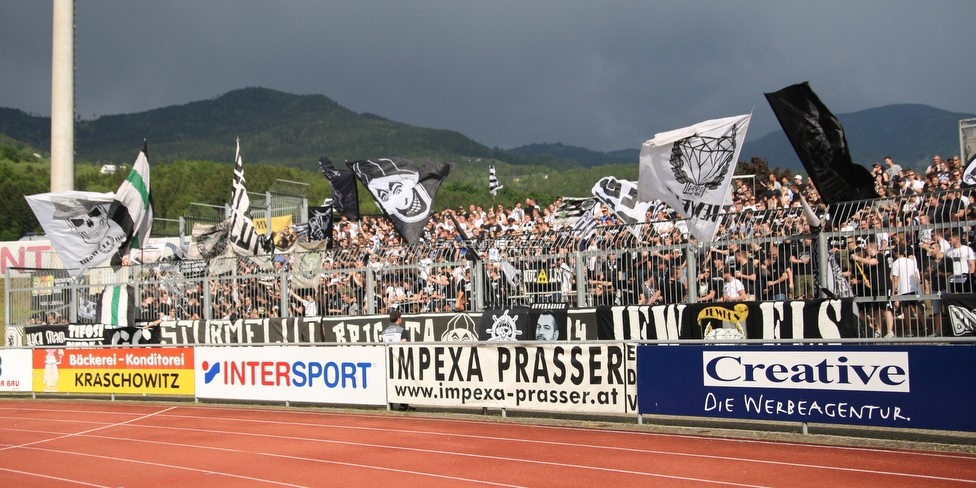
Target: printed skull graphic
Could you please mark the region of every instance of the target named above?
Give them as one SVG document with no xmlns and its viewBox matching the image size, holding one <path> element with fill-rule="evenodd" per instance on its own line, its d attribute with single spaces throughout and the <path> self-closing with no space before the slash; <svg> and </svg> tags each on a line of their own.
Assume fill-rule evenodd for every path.
<svg viewBox="0 0 976 488">
<path fill-rule="evenodd" d="M 59 199 L 52 198 L 55 208 L 54 218 L 64 220 L 68 225 L 70 230 L 82 238 L 86 243 L 91 244 L 101 243 L 108 233 L 109 228 L 107 209 L 108 203 L 73 198 Z"/>
<path fill-rule="evenodd" d="M 368 181 L 367 187 L 375 195 L 378 202 L 387 214 L 409 223 L 423 221 L 430 211 L 432 200 L 426 188 L 419 183 L 419 174 L 412 162 L 402 159 L 396 158 L 362 161 L 356 168 L 361 178 Z"/>
</svg>

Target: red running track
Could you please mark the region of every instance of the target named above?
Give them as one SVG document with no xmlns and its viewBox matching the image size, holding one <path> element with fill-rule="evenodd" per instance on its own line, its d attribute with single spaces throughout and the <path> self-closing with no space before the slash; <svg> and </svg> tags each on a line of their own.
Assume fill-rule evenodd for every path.
<svg viewBox="0 0 976 488">
<path fill-rule="evenodd" d="M 967 454 L 829 446 L 630 431 L 519 424 L 498 419 L 464 420 L 427 416 L 422 414 L 340 413 L 313 410 L 171 404 L 1 399 L 0 408 L 0 486 L 208 486 L 378 486 L 386 488 L 481 485 L 500 486 L 690 486 L 701 485 L 762 486 L 911 486 L 976 485 L 976 456 Z"/>
</svg>

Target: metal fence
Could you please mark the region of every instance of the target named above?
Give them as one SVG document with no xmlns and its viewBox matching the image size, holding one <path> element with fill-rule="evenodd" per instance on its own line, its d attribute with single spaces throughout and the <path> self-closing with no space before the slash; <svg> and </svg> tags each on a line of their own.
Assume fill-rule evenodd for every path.
<svg viewBox="0 0 976 488">
<path fill-rule="evenodd" d="M 976 257 L 970 245 L 976 244 L 976 196 L 964 190 L 852 203 L 816 209 L 823 227 L 814 228 L 799 206 L 770 210 L 750 210 L 721 214 L 717 237 L 711 242 L 698 242 L 687 233 L 687 221 L 665 220 L 629 226 L 600 225 L 586 231 L 564 228 L 533 233 L 506 230 L 480 234 L 467 241 L 449 238 L 432 239 L 415 246 L 345 246 L 333 249 L 255 257 L 233 257 L 204 261 L 179 261 L 92 270 L 77 284 L 62 270 L 7 269 L 7 324 L 95 322 L 100 294 L 106 286 L 132 285 L 139 321 L 228 318 L 374 314 L 397 310 L 407 313 L 505 308 L 536 303 L 564 303 L 577 307 L 753 300 L 763 301 L 856 296 L 866 335 L 918 337 L 943 332 L 940 293 L 973 292 Z"/>
</svg>

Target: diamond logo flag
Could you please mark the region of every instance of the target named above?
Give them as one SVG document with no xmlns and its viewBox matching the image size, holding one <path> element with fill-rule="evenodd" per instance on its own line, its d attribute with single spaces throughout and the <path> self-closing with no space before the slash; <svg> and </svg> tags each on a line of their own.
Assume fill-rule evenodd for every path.
<svg viewBox="0 0 976 488">
<path fill-rule="evenodd" d="M 751 114 L 705 121 L 688 127 L 658 134 L 651 140 L 644 143 L 641 149 L 638 190 L 638 200 L 648 202 L 660 199 L 689 219 L 689 232 L 701 241 L 710 241 L 714 237 L 735 167 L 751 118 Z"/>
</svg>

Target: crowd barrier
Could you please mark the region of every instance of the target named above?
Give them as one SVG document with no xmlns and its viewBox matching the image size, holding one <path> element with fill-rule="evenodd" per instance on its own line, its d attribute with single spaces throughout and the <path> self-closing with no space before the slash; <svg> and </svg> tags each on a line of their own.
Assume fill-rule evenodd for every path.
<svg viewBox="0 0 976 488">
<path fill-rule="evenodd" d="M 418 407 L 475 409 L 519 410 L 549 413 L 643 415 L 664 415 L 845 424 L 867 426 L 976 431 L 976 421 L 969 413 L 976 391 L 972 376 L 965 374 L 976 359 L 976 346 L 970 344 L 826 344 L 821 341 L 771 347 L 767 344 L 693 343 L 671 348 L 675 341 L 574 341 L 497 342 L 322 344 L 313 345 L 265 344 L 261 347 L 207 346 L 0 348 L 0 392 L 40 395 L 77 394 L 104 396 L 126 395 L 239 401 L 375 407 L 403 403 Z"/>
</svg>

